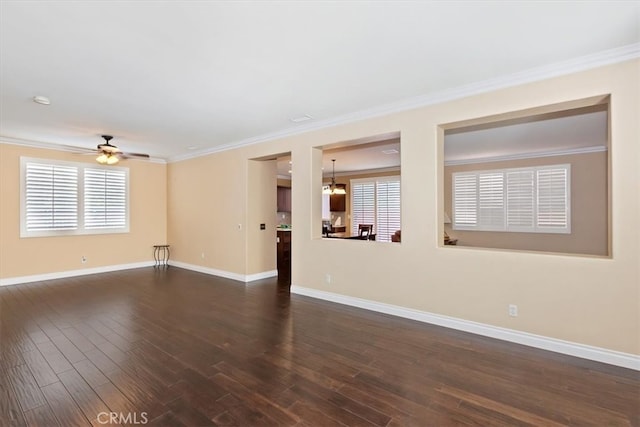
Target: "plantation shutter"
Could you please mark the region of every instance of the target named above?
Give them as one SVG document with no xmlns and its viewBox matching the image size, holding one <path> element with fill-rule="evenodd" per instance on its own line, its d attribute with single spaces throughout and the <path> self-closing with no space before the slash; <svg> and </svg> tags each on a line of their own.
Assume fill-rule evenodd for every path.
<svg viewBox="0 0 640 427">
<path fill-rule="evenodd" d="M 453 223 L 454 227 L 476 227 L 478 220 L 477 206 L 478 180 L 477 174 L 453 174 L 453 206 L 454 214 Z"/>
<path fill-rule="evenodd" d="M 507 228 L 516 231 L 531 231 L 534 227 L 534 199 L 535 195 L 534 188 L 534 174 L 533 170 L 517 170 L 506 173 L 507 186 Z"/>
<path fill-rule="evenodd" d="M 401 198 L 400 197 L 400 180 L 395 180 L 391 181 L 377 181 L 377 221 L 375 233 L 376 233 L 376 240 L 381 241 L 391 241 L 391 235 L 401 228 L 400 217 Z"/>
<path fill-rule="evenodd" d="M 75 230 L 78 226 L 78 172 L 77 167 L 35 163 L 27 163 L 25 173 L 26 177 L 25 188 L 25 225 L 27 231 L 62 230 Z"/>
<path fill-rule="evenodd" d="M 84 225 L 86 229 L 125 228 L 127 221 L 127 215 L 126 172 L 122 170 L 92 169 L 86 167 L 84 175 Z"/>
<path fill-rule="evenodd" d="M 453 193 L 452 197 L 453 215 L 453 228 L 463 230 L 525 232 L 552 233 L 570 233 L 570 164 L 485 171 L 463 172 L 453 174 Z"/>
<path fill-rule="evenodd" d="M 561 167 L 559 168 L 548 168 L 537 170 L 537 216 L 536 221 L 538 229 L 553 230 L 564 230 L 568 228 L 569 224 L 568 167 Z"/>
<path fill-rule="evenodd" d="M 481 173 L 478 178 L 479 192 L 478 203 L 479 207 L 478 214 L 478 224 L 487 230 L 493 229 L 498 230 L 503 230 L 505 217 L 504 200 L 504 174 L 501 172 L 493 172 L 491 173 Z"/>
<path fill-rule="evenodd" d="M 351 190 L 352 188 L 352 210 L 351 215 L 352 221 L 350 230 L 357 231 L 359 224 L 375 224 L 375 217 L 376 213 L 375 204 L 375 182 L 356 182 L 352 181 Z"/>
</svg>

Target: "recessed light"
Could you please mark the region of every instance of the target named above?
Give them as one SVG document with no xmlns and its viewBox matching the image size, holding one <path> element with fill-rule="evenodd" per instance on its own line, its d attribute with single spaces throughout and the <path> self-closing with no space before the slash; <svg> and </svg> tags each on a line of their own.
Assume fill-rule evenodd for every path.
<svg viewBox="0 0 640 427">
<path fill-rule="evenodd" d="M 189 150 L 194 150 L 198 148 L 198 146 L 190 146 L 186 148 Z"/>
<path fill-rule="evenodd" d="M 382 153 L 387 154 L 395 154 L 399 153 L 399 151 L 395 149 L 389 149 L 385 150 L 382 150 Z"/>
<path fill-rule="evenodd" d="M 44 96 L 34 96 L 33 99 L 34 102 L 43 105 L 50 105 L 50 99 Z"/>
<path fill-rule="evenodd" d="M 297 117 L 293 118 L 290 118 L 290 121 L 294 123 L 298 123 L 313 119 L 312 118 L 312 117 L 308 115 L 304 115 L 302 116 Z"/>
</svg>

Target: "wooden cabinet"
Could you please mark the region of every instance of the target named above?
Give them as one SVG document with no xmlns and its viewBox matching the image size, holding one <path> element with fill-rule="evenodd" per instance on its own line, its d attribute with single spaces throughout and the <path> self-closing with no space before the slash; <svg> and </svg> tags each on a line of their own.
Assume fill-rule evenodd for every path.
<svg viewBox="0 0 640 427">
<path fill-rule="evenodd" d="M 277 188 L 277 212 L 291 212 L 291 188 L 287 187 L 279 186 Z"/>
<path fill-rule="evenodd" d="M 330 194 L 330 212 L 346 212 L 346 194 Z M 336 187 L 346 189 L 346 184 L 336 184 Z"/>
<path fill-rule="evenodd" d="M 277 230 L 277 260 L 278 280 L 290 283 L 291 275 L 291 231 L 283 231 Z"/>
</svg>

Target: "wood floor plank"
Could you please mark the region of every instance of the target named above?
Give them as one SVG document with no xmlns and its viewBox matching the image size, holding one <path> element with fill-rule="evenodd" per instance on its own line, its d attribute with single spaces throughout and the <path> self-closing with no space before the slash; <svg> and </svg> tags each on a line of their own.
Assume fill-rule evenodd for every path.
<svg viewBox="0 0 640 427">
<path fill-rule="evenodd" d="M 25 425 L 25 420 L 22 409 L 19 403 L 8 379 L 8 374 L 2 369 L 0 369 L 0 395 L 0 425 L 5 426 L 16 427 Z"/>
<path fill-rule="evenodd" d="M 46 402 L 38 385 L 29 368 L 25 365 L 20 365 L 9 369 L 8 374 L 9 380 L 12 385 L 15 392 L 15 396 L 21 407 L 24 411 L 32 409 L 45 404 Z"/>
<path fill-rule="evenodd" d="M 78 372 L 74 370 L 70 370 L 58 375 L 60 380 L 85 416 L 93 426 L 98 426 L 102 424 L 102 418 L 98 418 L 100 413 L 108 413 L 109 409 L 106 404 L 102 401 L 90 386 L 86 383 Z"/>
<path fill-rule="evenodd" d="M 73 327 L 69 327 L 61 330 L 66 337 L 83 353 L 95 349 L 95 346 L 83 335 L 79 331 Z"/>
<path fill-rule="evenodd" d="M 521 425 L 640 426 L 640 372 L 577 358 L 296 295 L 274 279 L 265 279 L 247 288 L 234 281 L 172 267 L 165 270 L 146 268 L 12 286 L 0 288 L 0 426 L 98 425 L 98 412 L 144 415 L 149 425 L 308 426 L 512 426 Z"/>
<path fill-rule="evenodd" d="M 57 376 L 40 352 L 38 349 L 22 353 L 24 359 L 39 386 L 42 387 L 59 381 Z"/>
<path fill-rule="evenodd" d="M 300 421 L 299 417 L 276 404 L 267 397 L 262 395 L 243 385 L 231 378 L 223 374 L 217 374 L 211 380 L 244 402 L 249 403 L 253 409 L 276 421 L 280 425 L 294 425 Z"/>
<path fill-rule="evenodd" d="M 42 391 L 46 398 L 50 407 L 53 408 L 56 417 L 62 425 L 71 427 L 72 426 L 87 426 L 91 425 L 89 421 L 84 415 L 62 383 L 59 382 L 42 388 Z"/>
<path fill-rule="evenodd" d="M 115 363 L 101 351 L 95 347 L 93 350 L 88 351 L 84 353 L 91 362 L 101 371 L 105 374 L 116 371 L 120 369 L 116 363 Z"/>
<path fill-rule="evenodd" d="M 63 427 L 67 427 L 62 425 L 61 425 L 57 418 L 56 418 L 52 409 L 48 404 L 43 405 L 25 412 L 24 415 L 26 421 L 26 425 L 30 427 L 54 427 L 58 426 Z"/>
<path fill-rule="evenodd" d="M 99 386 L 109 382 L 108 378 L 89 360 L 85 359 L 75 363 L 74 368 L 93 389 L 97 388 Z"/>
<path fill-rule="evenodd" d="M 64 372 L 73 368 L 70 362 L 65 357 L 50 340 L 46 342 L 38 343 L 36 345 L 52 369 L 56 374 L 59 373 Z"/>
<path fill-rule="evenodd" d="M 194 408 L 191 401 L 181 396 L 167 404 L 175 418 L 176 418 L 182 423 L 187 426 L 212 426 L 216 425 L 210 418 L 205 415 L 198 409 Z"/>
<path fill-rule="evenodd" d="M 82 360 L 86 359 L 86 357 L 66 336 L 62 334 L 51 337 L 50 336 L 51 340 L 59 351 L 64 355 L 68 362 L 72 364 Z"/>
</svg>

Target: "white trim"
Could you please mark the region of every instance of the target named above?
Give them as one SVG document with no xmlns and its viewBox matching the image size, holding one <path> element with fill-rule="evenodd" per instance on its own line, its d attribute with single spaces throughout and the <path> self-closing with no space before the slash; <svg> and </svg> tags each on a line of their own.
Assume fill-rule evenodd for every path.
<svg viewBox="0 0 640 427">
<path fill-rule="evenodd" d="M 369 310 L 463 331 L 559 353 L 640 371 L 640 356 L 632 354 L 557 339 L 490 325 L 398 306 L 378 302 L 319 290 L 292 285 L 290 289 L 291 293 L 361 308 Z"/>
<path fill-rule="evenodd" d="M 245 282 L 250 282 L 269 278 L 276 277 L 277 277 L 279 271 L 275 270 L 270 270 L 272 271 L 267 271 L 253 274 L 245 276 Z"/>
<path fill-rule="evenodd" d="M 248 275 L 221 270 L 203 266 L 176 261 L 169 260 L 169 265 L 202 273 L 230 279 L 246 283 L 272 277 L 277 276 L 277 270 L 274 270 Z"/>
<path fill-rule="evenodd" d="M 6 286 L 33 282 L 50 280 L 73 277 L 87 275 L 103 273 L 124 270 L 154 266 L 154 261 L 145 261 L 143 262 L 114 265 L 99 267 L 84 269 L 64 271 L 34 275 L 5 278 L 0 279 L 0 286 Z"/>
<path fill-rule="evenodd" d="M 629 45 L 523 71 L 433 93 L 406 99 L 393 103 L 367 109 L 328 119 L 307 123 L 279 131 L 238 141 L 220 145 L 203 150 L 169 157 L 168 164 L 232 149 L 256 144 L 321 129 L 409 110 L 463 98 L 475 95 L 552 78 L 629 60 L 640 57 L 640 42 Z"/>
<path fill-rule="evenodd" d="M 593 146 L 591 147 L 587 147 L 554 151 L 527 153 L 522 153 L 510 155 L 470 159 L 466 159 L 447 161 L 443 162 L 445 166 L 452 166 L 470 164 L 476 164 L 503 161 L 507 161 L 524 159 L 535 158 L 549 157 L 590 153 L 603 152 L 607 152 L 607 146 Z"/>
</svg>

